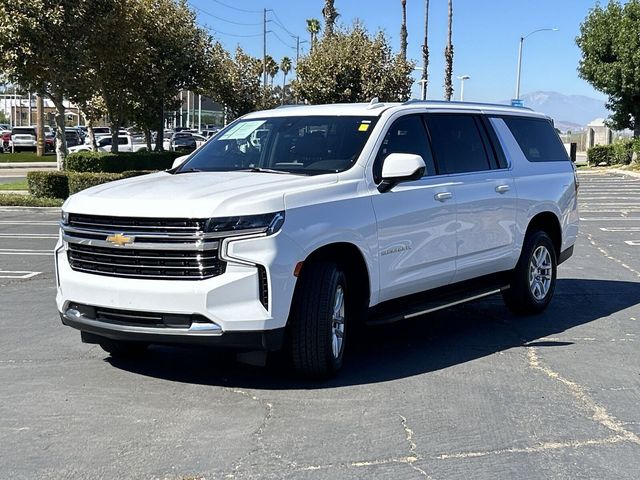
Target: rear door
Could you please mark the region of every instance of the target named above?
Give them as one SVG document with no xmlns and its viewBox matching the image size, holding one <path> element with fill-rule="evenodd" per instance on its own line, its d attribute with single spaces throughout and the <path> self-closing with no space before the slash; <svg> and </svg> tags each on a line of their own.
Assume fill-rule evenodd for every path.
<svg viewBox="0 0 640 480">
<path fill-rule="evenodd" d="M 426 116 L 438 171 L 455 185 L 457 208 L 457 245 L 455 282 L 493 273 L 512 268 L 515 235 L 517 198 L 513 176 L 488 121 L 479 114 L 434 114 Z"/>
<path fill-rule="evenodd" d="M 392 299 L 445 285 L 452 281 L 455 271 L 456 241 L 456 203 L 453 186 L 448 179 L 437 176 L 430 145 L 422 114 L 413 114 L 395 120 L 386 133 L 373 166 L 373 179 L 379 184 L 384 160 L 390 153 L 409 153 L 421 155 L 427 167 L 424 176 L 419 180 L 399 184 L 386 193 L 374 192 L 372 199 L 378 230 L 380 286 L 380 301 Z"/>
</svg>

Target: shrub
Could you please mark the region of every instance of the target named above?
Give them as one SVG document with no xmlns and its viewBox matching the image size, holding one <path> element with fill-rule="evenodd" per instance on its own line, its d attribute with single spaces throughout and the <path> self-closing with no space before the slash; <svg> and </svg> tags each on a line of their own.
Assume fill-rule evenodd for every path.
<svg viewBox="0 0 640 480">
<path fill-rule="evenodd" d="M 16 194 L 0 194 L 0 206 L 15 206 L 38 207 L 60 207 L 64 200 L 55 198 L 41 198 L 30 195 Z"/>
<path fill-rule="evenodd" d="M 633 140 L 620 140 L 612 144 L 613 156 L 611 163 L 616 164 L 626 165 L 630 164 L 632 159 L 633 153 L 633 148 L 634 144 Z"/>
<path fill-rule="evenodd" d="M 177 152 L 150 152 L 120 153 L 116 154 L 100 152 L 78 152 L 70 155 L 66 158 L 64 167 L 66 171 L 102 173 L 121 173 L 125 171 L 139 170 L 162 170 L 170 168 L 175 158 L 179 157 L 181 154 Z"/>
<path fill-rule="evenodd" d="M 126 171 L 122 172 L 122 178 L 128 178 L 145 175 L 153 173 L 154 173 L 158 170 L 129 170 L 131 171 Z"/>
<path fill-rule="evenodd" d="M 587 150 L 587 161 L 590 166 L 596 166 L 602 163 L 611 164 L 614 156 L 613 145 L 597 145 Z"/>
<path fill-rule="evenodd" d="M 67 176 L 65 172 L 60 172 L 32 171 L 27 173 L 27 180 L 29 193 L 35 197 L 44 198 L 51 198 L 66 199 L 69 195 L 69 186 Z"/>
<path fill-rule="evenodd" d="M 113 181 L 123 178 L 121 174 L 105 173 L 75 172 L 67 172 L 68 182 L 68 187 L 69 195 L 73 195 L 73 194 L 88 188 Z"/>
</svg>

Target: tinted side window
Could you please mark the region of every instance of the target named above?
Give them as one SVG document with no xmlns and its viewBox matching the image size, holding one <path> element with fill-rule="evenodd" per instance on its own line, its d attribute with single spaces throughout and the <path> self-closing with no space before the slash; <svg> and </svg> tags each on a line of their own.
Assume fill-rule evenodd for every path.
<svg viewBox="0 0 640 480">
<path fill-rule="evenodd" d="M 511 117 L 503 117 L 504 121 L 519 145 L 526 158 L 531 162 L 570 161 L 565 149 L 550 121 L 533 118 Z"/>
<path fill-rule="evenodd" d="M 128 143 L 128 138 L 118 137 L 118 144 L 121 145 L 127 145 Z"/>
<path fill-rule="evenodd" d="M 475 118 L 471 115 L 451 114 L 434 114 L 428 116 L 428 124 L 439 173 L 446 174 L 491 170 L 491 165 Z"/>
<path fill-rule="evenodd" d="M 378 183 L 381 179 L 382 168 L 385 158 L 392 153 L 406 153 L 420 155 L 423 159 L 426 165 L 425 176 L 435 174 L 435 167 L 427 134 L 421 115 L 409 115 L 396 120 L 388 130 L 375 160 L 373 169 L 374 179 Z"/>
</svg>

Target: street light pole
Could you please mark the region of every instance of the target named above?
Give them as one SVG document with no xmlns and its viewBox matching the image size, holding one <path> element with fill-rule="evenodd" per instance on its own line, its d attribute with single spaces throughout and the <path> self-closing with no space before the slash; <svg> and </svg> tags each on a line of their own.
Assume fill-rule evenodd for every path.
<svg viewBox="0 0 640 480">
<path fill-rule="evenodd" d="M 539 32 L 546 31 L 558 31 L 558 28 L 543 28 L 541 29 L 535 30 L 526 35 L 520 37 L 518 59 L 517 71 L 516 86 L 515 99 L 520 99 L 520 90 L 521 74 L 522 60 L 523 44 L 525 39 L 534 34 Z"/>
<path fill-rule="evenodd" d="M 464 81 L 469 79 L 472 78 L 468 75 L 463 75 L 457 77 L 460 81 L 460 101 L 463 102 L 464 100 Z"/>
</svg>

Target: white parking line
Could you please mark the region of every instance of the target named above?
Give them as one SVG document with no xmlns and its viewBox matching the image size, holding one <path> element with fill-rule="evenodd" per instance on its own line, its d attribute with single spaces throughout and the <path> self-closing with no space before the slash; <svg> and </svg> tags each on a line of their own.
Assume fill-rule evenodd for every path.
<svg viewBox="0 0 640 480">
<path fill-rule="evenodd" d="M 22 271 L 6 271 L 0 270 L 0 278 L 17 279 L 26 279 L 31 278 L 41 273 L 42 272 Z"/>
<path fill-rule="evenodd" d="M 625 241 L 625 243 L 631 246 L 640 246 L 640 241 L 636 240 L 632 241 Z"/>
<path fill-rule="evenodd" d="M 640 227 L 601 227 L 600 229 L 601 231 L 610 232 L 640 232 Z"/>
<path fill-rule="evenodd" d="M 30 255 L 51 256 L 54 252 L 54 250 L 43 250 L 21 249 L 0 249 L 0 255 Z"/>
<path fill-rule="evenodd" d="M 580 217 L 579 220 L 582 221 L 636 221 L 640 222 L 640 217 L 633 218 L 625 217 L 591 217 L 593 218 Z M 580 213 L 586 213 L 581 210 Z"/>
<path fill-rule="evenodd" d="M 24 234 L 20 233 L 14 234 L 8 234 L 0 233 L 0 239 L 6 238 L 13 239 L 57 239 L 59 235 L 49 234 Z"/>
<path fill-rule="evenodd" d="M 54 225 L 59 225 L 59 221 L 0 221 L 0 224 L 5 225 L 33 225 L 37 226 Z"/>
</svg>

